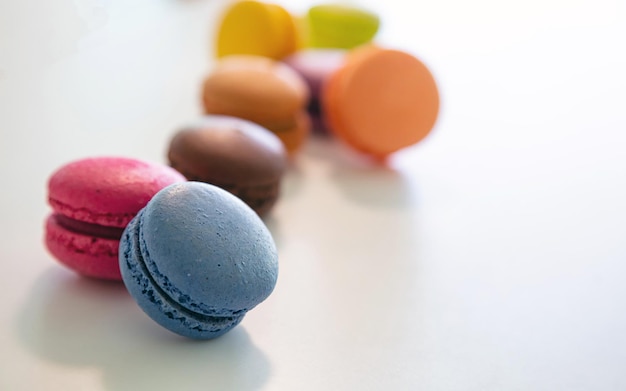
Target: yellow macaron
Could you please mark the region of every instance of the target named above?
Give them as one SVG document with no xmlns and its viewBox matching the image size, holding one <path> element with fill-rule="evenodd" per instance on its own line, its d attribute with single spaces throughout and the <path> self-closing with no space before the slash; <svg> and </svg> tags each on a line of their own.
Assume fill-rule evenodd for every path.
<svg viewBox="0 0 626 391">
<path fill-rule="evenodd" d="M 222 57 L 237 54 L 244 54 L 257 55 L 276 59 L 280 59 L 295 51 L 297 47 L 298 36 L 296 23 L 293 16 L 284 8 L 276 4 L 250 0 L 236 1 L 229 5 L 222 16 L 217 29 L 215 47 L 215 53 L 217 57 Z"/>
</svg>

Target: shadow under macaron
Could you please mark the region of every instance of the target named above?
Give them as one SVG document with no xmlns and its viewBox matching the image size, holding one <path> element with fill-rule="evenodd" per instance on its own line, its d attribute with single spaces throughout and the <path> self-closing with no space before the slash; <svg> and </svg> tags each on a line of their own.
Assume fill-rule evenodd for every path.
<svg viewBox="0 0 626 391">
<path fill-rule="evenodd" d="M 268 379 L 271 367 L 266 355 L 254 346 L 243 326 L 239 326 L 220 338 L 208 341 L 194 341 L 176 335 L 160 327 L 145 315 L 132 299 L 122 283 L 102 281 L 83 277 L 57 267 L 50 267 L 36 280 L 15 324 L 15 331 L 25 348 L 42 359 L 66 366 L 81 368 L 97 368 L 102 371 L 104 389 L 161 389 L 165 387 L 180 389 L 204 388 L 210 378 L 211 388 L 222 389 L 254 390 L 260 388 Z"/>
<path fill-rule="evenodd" d="M 356 151 L 341 141 L 335 138 L 331 138 L 320 135 L 311 137 L 307 145 L 307 155 L 317 161 L 325 162 L 331 166 L 329 178 L 338 189 L 352 201 L 368 207 L 385 208 L 404 208 L 414 204 L 419 201 L 419 196 L 404 172 L 395 168 L 390 160 L 381 161 Z"/>
</svg>

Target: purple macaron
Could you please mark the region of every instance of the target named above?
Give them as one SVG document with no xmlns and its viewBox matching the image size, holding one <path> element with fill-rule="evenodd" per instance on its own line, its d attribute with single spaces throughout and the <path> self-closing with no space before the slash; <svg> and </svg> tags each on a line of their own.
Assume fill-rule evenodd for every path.
<svg viewBox="0 0 626 391">
<path fill-rule="evenodd" d="M 341 49 L 315 49 L 312 48 L 299 51 L 283 59 L 284 62 L 302 76 L 309 88 L 311 97 L 307 109 L 311 117 L 313 130 L 324 134 L 328 133 L 328 126 L 325 122 L 320 103 L 320 97 L 323 86 L 328 78 L 343 65 L 346 53 L 346 51 Z"/>
</svg>

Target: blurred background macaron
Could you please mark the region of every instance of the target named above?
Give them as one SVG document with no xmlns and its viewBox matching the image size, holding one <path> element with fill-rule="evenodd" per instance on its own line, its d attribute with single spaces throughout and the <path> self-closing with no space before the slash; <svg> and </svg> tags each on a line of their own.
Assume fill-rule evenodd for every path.
<svg viewBox="0 0 626 391">
<path fill-rule="evenodd" d="M 307 109 L 312 121 L 312 129 L 321 133 L 327 134 L 329 131 L 322 112 L 320 97 L 323 85 L 329 78 L 334 73 L 343 65 L 347 51 L 343 49 L 329 48 L 309 48 L 300 50 L 284 58 L 283 62 L 300 74 L 309 87 L 310 97 Z"/>
<path fill-rule="evenodd" d="M 181 174 L 168 166 L 125 157 L 93 157 L 73 161 L 57 169 L 50 177 L 48 183 L 48 202 L 53 210 L 46 220 L 45 231 L 45 244 L 50 253 L 63 265 L 84 276 L 110 280 L 121 280 L 118 258 L 119 241 L 126 226 L 157 192 L 168 185 L 186 180 Z"/>
<path fill-rule="evenodd" d="M 372 42 L 380 28 L 380 18 L 373 12 L 357 5 L 338 3 L 324 3 L 310 7 L 304 18 L 306 36 L 304 40 L 307 47 L 328 48 L 336 48 L 351 49 L 364 44 Z"/>
<path fill-rule="evenodd" d="M 299 74 L 284 63 L 260 56 L 246 55 L 232 55 L 217 60 L 202 85 L 202 103 L 206 114 L 224 115 L 242 118 L 256 123 L 273 132 L 281 139 L 288 153 L 293 154 L 301 147 L 310 132 L 311 124 L 306 108 L 309 98 L 309 91 L 306 83 Z"/>
<path fill-rule="evenodd" d="M 275 4 L 249 0 L 235 1 L 225 9 L 220 19 L 215 36 L 215 53 L 217 58 L 229 55 L 238 54 L 247 54 L 265 56 L 270 58 L 279 59 L 295 51 L 299 40 L 295 19 L 286 9 L 279 5 Z"/>
<path fill-rule="evenodd" d="M 412 145 L 424 139 L 434 127 L 439 111 L 439 95 L 436 83 L 430 71 L 422 62 L 412 55 L 403 51 L 367 45 L 351 51 L 341 68 L 332 74 L 324 86 L 322 93 L 322 105 L 324 114 L 334 134 L 352 147 L 361 152 L 381 159 L 401 149 Z"/>
<path fill-rule="evenodd" d="M 287 168 L 287 154 L 281 141 L 275 134 L 255 123 L 235 117 L 212 115 L 208 115 L 180 129 L 173 137 L 170 142 L 167 155 L 171 166 L 180 172 L 189 180 L 209 183 L 224 189 L 237 196 L 261 216 L 266 215 L 272 208 L 279 197 L 281 180 Z"/>
</svg>

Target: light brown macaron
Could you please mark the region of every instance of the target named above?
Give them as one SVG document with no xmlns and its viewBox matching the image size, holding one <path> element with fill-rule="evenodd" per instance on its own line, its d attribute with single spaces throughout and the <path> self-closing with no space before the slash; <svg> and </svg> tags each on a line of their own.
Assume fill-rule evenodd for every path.
<svg viewBox="0 0 626 391">
<path fill-rule="evenodd" d="M 283 142 L 288 152 L 293 153 L 301 147 L 310 131 L 311 125 L 306 108 L 309 98 L 309 89 L 301 76 L 285 64 L 265 57 L 250 55 L 233 55 L 219 59 L 205 80 L 202 89 L 202 101 L 205 113 L 238 117 L 254 122 L 275 133 Z"/>
<path fill-rule="evenodd" d="M 167 155 L 170 165 L 181 173 L 189 180 L 209 183 L 224 189 L 239 197 L 261 216 L 266 215 L 273 207 L 280 195 L 280 182 L 287 168 L 287 156 L 284 146 L 278 137 L 266 129 L 252 122 L 239 118 L 217 115 L 208 115 L 180 129 L 171 139 Z"/>
</svg>

